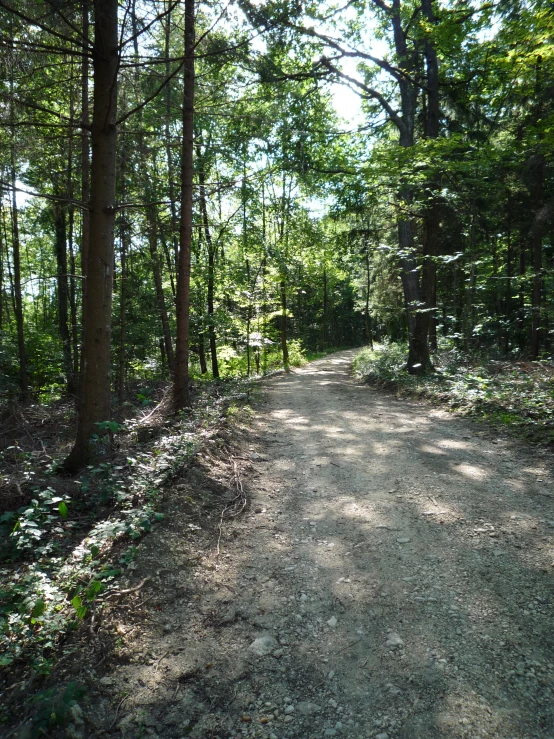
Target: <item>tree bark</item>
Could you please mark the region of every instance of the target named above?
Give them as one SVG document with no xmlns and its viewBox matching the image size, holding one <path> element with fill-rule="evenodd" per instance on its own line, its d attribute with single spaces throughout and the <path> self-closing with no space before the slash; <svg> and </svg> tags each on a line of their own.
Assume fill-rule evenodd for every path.
<svg viewBox="0 0 554 739">
<path fill-rule="evenodd" d="M 127 259 L 129 235 L 129 225 L 126 221 L 124 212 L 122 215 L 120 242 L 120 338 L 119 355 L 118 378 L 118 402 L 120 406 L 124 404 L 126 393 L 126 371 L 127 367 L 126 354 L 126 307 L 127 297 Z"/>
<path fill-rule="evenodd" d="M 212 374 L 214 379 L 219 379 L 219 370 L 217 352 L 217 340 L 215 328 L 214 314 L 215 272 L 215 248 L 210 231 L 205 190 L 205 178 L 204 163 L 201 159 L 199 146 L 196 152 L 200 163 L 198 175 L 199 179 L 199 196 L 203 227 L 206 243 L 208 255 L 207 307 L 208 319 L 208 334 L 211 358 Z"/>
<path fill-rule="evenodd" d="M 425 196 L 428 204 L 425 210 L 423 228 L 423 255 L 424 259 L 421 278 L 421 291 L 425 314 L 421 316 L 422 322 L 427 323 L 429 345 L 436 349 L 436 263 L 435 259 L 439 252 L 438 245 L 440 217 L 440 208 L 436 193 L 440 186 L 440 178 L 436 173 L 431 175 L 429 182 L 425 190 Z M 438 59 L 433 41 L 427 34 L 424 44 L 424 53 L 426 65 L 426 107 L 425 134 L 427 139 L 437 139 L 439 135 L 440 104 L 439 97 L 439 74 Z M 421 0 L 422 13 L 432 28 L 436 20 L 434 14 L 431 0 Z"/>
<path fill-rule="evenodd" d="M 371 323 L 371 317 L 369 309 L 370 297 L 370 287 L 371 275 L 369 255 L 369 249 L 366 249 L 365 253 L 366 271 L 366 289 L 365 312 L 365 320 L 366 340 L 371 348 L 373 350 L 373 335 Z"/>
<path fill-rule="evenodd" d="M 533 277 L 531 302 L 532 308 L 531 342 L 530 349 L 531 359 L 536 360 L 540 354 L 541 334 L 541 309 L 543 233 L 544 227 L 542 210 L 544 203 L 544 185 L 545 163 L 541 142 L 539 142 L 533 164 L 532 191 L 535 215 L 534 221 L 531 231 L 531 244 L 533 264 Z M 536 64 L 535 105 L 533 120 L 535 125 L 541 120 L 543 113 L 542 106 L 543 100 L 542 57 L 538 56 Z"/>
<path fill-rule="evenodd" d="M 281 344 L 283 363 L 285 371 L 289 372 L 289 356 L 287 340 L 287 298 L 286 281 L 281 278 L 280 287 L 281 309 Z"/>
<path fill-rule="evenodd" d="M 12 140 L 10 148 L 11 164 L 12 206 L 12 238 L 13 260 L 13 279 L 15 304 L 14 308 L 16 323 L 19 366 L 19 374 L 20 396 L 22 402 L 27 403 L 30 397 L 30 392 L 27 368 L 27 362 L 24 332 L 24 319 L 21 280 L 21 269 L 19 223 L 16 194 L 16 169 L 14 131 L 12 126 Z M 13 125 L 13 96 L 12 98 L 11 109 L 12 123 Z"/>
<path fill-rule="evenodd" d="M 407 369 L 410 374 L 424 374 L 431 366 L 428 341 L 428 314 L 420 309 L 425 307 L 419 277 L 419 266 L 416 256 L 412 218 L 409 212 L 413 201 L 413 190 L 407 183 L 399 193 L 400 208 L 407 213 L 400 213 L 398 221 L 398 237 L 399 243 L 401 276 L 408 318 L 409 345 Z M 418 91 L 414 83 L 406 76 L 402 76 L 399 81 L 402 117 L 399 127 L 399 143 L 402 148 L 411 148 L 414 144 L 415 117 Z M 393 28 L 395 49 L 401 68 L 412 74 L 416 71 L 417 59 L 415 52 L 410 54 L 407 45 L 407 35 L 402 27 L 401 4 L 400 0 L 393 0 L 391 20 Z"/>
<path fill-rule="evenodd" d="M 53 205 L 53 211 L 55 231 L 55 252 L 57 268 L 57 293 L 58 327 L 62 346 L 64 369 L 66 380 L 67 392 L 70 394 L 74 392 L 73 381 L 73 366 L 71 344 L 71 337 L 68 324 L 69 309 L 69 287 L 68 280 L 66 215 L 63 206 L 58 202 Z"/>
<path fill-rule="evenodd" d="M 200 366 L 201 374 L 207 374 L 207 368 L 203 334 L 200 334 L 198 341 L 198 350 Z"/>
<path fill-rule="evenodd" d="M 120 300 L 119 323 L 120 333 L 117 390 L 119 407 L 123 405 L 126 395 L 127 361 L 126 343 L 127 325 L 126 313 L 127 307 L 127 256 L 130 245 L 130 231 L 131 225 L 127 220 L 127 215 L 125 209 L 120 214 L 119 225 L 120 247 L 120 285 L 119 296 Z M 120 162 L 121 199 L 125 203 L 127 195 L 126 178 L 127 147 L 122 147 Z"/>
<path fill-rule="evenodd" d="M 520 234 L 519 247 L 519 262 L 518 271 L 519 279 L 518 304 L 519 343 L 522 350 L 524 349 L 527 342 L 526 337 L 525 324 L 526 326 L 525 315 L 525 288 L 524 288 L 526 269 L 526 245 L 525 240 L 522 234 Z"/>
<path fill-rule="evenodd" d="M 511 225 L 510 200 L 508 200 L 507 219 L 507 244 L 506 267 L 506 286 L 504 312 L 505 319 L 504 336 L 504 351 L 507 355 L 510 349 L 510 345 L 512 322 L 512 242 Z"/>
<path fill-rule="evenodd" d="M 166 103 L 165 120 L 165 141 L 167 164 L 167 178 L 169 191 L 169 195 L 171 219 L 171 242 L 173 247 L 174 259 L 174 270 L 178 266 L 179 244 L 177 233 L 178 227 L 174 181 L 174 173 L 173 156 L 171 144 L 171 122 L 172 118 L 171 109 L 171 80 L 165 86 Z M 165 20 L 164 35 L 164 50 L 166 61 L 165 69 L 166 77 L 169 77 L 171 71 L 170 50 L 171 12 L 169 12 Z M 167 11 L 169 11 L 171 0 L 167 0 Z"/>
<path fill-rule="evenodd" d="M 85 206 L 89 206 L 90 202 L 90 168 L 89 111 L 89 58 L 84 54 L 81 65 L 81 121 L 82 125 L 81 140 L 81 199 Z M 81 284 L 81 332 L 80 369 L 78 384 L 77 408 L 82 403 L 82 376 L 84 369 L 84 341 L 86 317 L 84 307 L 86 302 L 87 286 L 87 275 L 89 255 L 90 235 L 90 213 L 87 207 L 81 210 L 81 239 L 80 250 L 81 272 L 82 277 Z M 88 40 L 90 34 L 89 11 L 89 0 L 83 0 L 81 8 L 82 17 L 83 37 Z"/>
<path fill-rule="evenodd" d="M 325 267 L 323 273 L 323 305 L 322 328 L 322 344 L 324 349 L 327 346 L 328 328 L 327 329 L 328 315 L 328 303 L 327 280 L 327 272 Z"/>
<path fill-rule="evenodd" d="M 184 43 L 185 50 L 182 123 L 181 192 L 179 249 L 176 302 L 177 329 L 173 400 L 175 412 L 190 406 L 189 375 L 189 335 L 190 301 L 191 251 L 192 233 L 193 197 L 194 98 L 195 76 L 194 62 L 195 12 L 194 0 L 185 0 L 185 20 Z"/>
<path fill-rule="evenodd" d="M 108 436 L 105 443 L 92 442 L 92 436 L 99 432 L 98 423 L 110 420 L 110 360 L 111 314 L 113 283 L 116 159 L 117 132 L 116 128 L 118 55 L 118 0 L 94 0 L 94 44 L 92 53 L 94 76 L 94 99 L 91 138 L 92 149 L 90 207 L 90 239 L 86 272 L 87 288 L 83 312 L 84 318 L 82 384 L 82 398 L 75 444 L 65 463 L 66 469 L 75 471 L 109 449 Z"/>
<path fill-rule="evenodd" d="M 541 334 L 541 307 L 542 271 L 543 227 L 541 213 L 543 202 L 544 178 L 544 160 L 541 153 L 537 156 L 536 169 L 534 176 L 534 184 L 535 220 L 531 233 L 533 266 L 532 301 L 532 318 L 530 356 L 532 360 L 536 360 L 540 354 Z"/>
<path fill-rule="evenodd" d="M 68 393 L 77 399 L 77 395 L 79 372 L 79 345 L 77 313 L 76 267 L 74 245 L 75 221 L 75 207 L 70 203 L 67 208 L 68 221 L 67 226 L 67 246 L 69 258 L 69 269 L 70 273 L 69 282 L 70 339 L 71 350 L 71 378 L 68 382 Z M 68 134 L 69 138 L 67 157 L 67 196 L 71 201 L 74 197 L 73 167 L 74 145 L 74 128 L 70 125 Z M 70 106 L 70 116 L 72 120 L 75 115 L 74 94 L 75 90 L 72 79 Z"/>
<path fill-rule="evenodd" d="M 162 279 L 162 268 L 158 251 L 157 236 L 157 223 L 155 206 L 150 204 L 146 208 L 146 218 L 148 226 L 148 241 L 152 267 L 156 296 L 162 329 L 164 343 L 168 366 L 171 373 L 173 373 L 174 367 L 174 353 L 168 314 L 166 305 Z"/>
<path fill-rule="evenodd" d="M 0 200 L 0 350 L 2 349 L 3 341 L 4 311 L 4 244 L 2 224 L 3 220 L 3 204 Z"/>
</svg>

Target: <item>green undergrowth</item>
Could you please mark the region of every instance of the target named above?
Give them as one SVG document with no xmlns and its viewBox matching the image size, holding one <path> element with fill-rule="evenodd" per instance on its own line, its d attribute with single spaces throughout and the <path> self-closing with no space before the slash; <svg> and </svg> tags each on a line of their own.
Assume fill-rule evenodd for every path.
<svg viewBox="0 0 554 739">
<path fill-rule="evenodd" d="M 190 464 L 203 443 L 215 433 L 219 424 L 245 404 L 251 385 L 236 379 L 205 385 L 198 393 L 193 408 L 177 417 L 170 417 L 161 409 L 152 413 L 149 408 L 122 424 L 107 422 L 104 426 L 113 432 L 116 450 L 113 457 L 86 469 L 77 479 L 61 476 L 57 471 L 60 459 L 52 459 L 47 471 L 34 469 L 32 459 L 20 460 L 19 473 L 28 477 L 32 498 L 19 509 L 5 512 L 0 518 L 0 663 L 4 685 L 14 681 L 18 675 L 30 670 L 36 675 L 47 675 L 61 655 L 65 635 L 93 616 L 116 581 L 132 564 L 140 541 L 164 516 L 158 509 L 163 489 Z M 24 453 L 15 446 L 2 451 L 2 469 Z"/>
<path fill-rule="evenodd" d="M 364 348 L 354 360 L 354 369 L 358 376 L 365 378 L 367 382 L 394 391 L 399 395 L 421 397 L 439 402 L 458 412 L 483 419 L 495 426 L 510 430 L 529 439 L 543 444 L 554 445 L 554 365 L 547 361 L 507 361 L 469 358 L 458 350 L 445 343 L 434 356 L 435 372 L 425 377 L 410 376 L 406 370 L 407 345 L 397 343 L 375 345 L 374 349 Z"/>
<path fill-rule="evenodd" d="M 281 346 L 274 342 L 265 347 L 253 344 L 250 355 L 250 375 L 260 377 L 272 374 L 284 369 Z M 248 363 L 246 354 L 238 351 L 230 346 L 223 346 L 218 349 L 218 357 L 220 376 L 224 378 L 246 377 L 248 373 Z M 352 348 L 347 346 L 330 347 L 320 350 L 311 350 L 304 347 L 302 341 L 297 339 L 287 341 L 290 367 L 301 367 L 307 363 L 324 357 L 332 353 Z M 211 373 L 205 375 L 195 374 L 195 381 L 211 381 Z"/>
</svg>

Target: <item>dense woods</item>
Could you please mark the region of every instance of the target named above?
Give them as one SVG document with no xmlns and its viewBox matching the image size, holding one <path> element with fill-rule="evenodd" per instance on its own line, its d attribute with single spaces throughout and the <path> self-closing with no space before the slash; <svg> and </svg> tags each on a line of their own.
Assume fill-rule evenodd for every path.
<svg viewBox="0 0 554 739">
<path fill-rule="evenodd" d="M 189 405 L 189 377 L 259 372 L 280 362 L 287 367 L 292 350 L 359 344 L 378 338 L 409 341 L 408 370 L 414 374 L 430 372 L 438 340 L 446 338 L 469 353 L 482 350 L 508 356 L 546 357 L 551 352 L 552 295 L 552 13 L 548 4 L 393 2 L 350 3 L 346 6 L 239 3 L 235 6 L 157 2 L 6 2 L 2 2 L 2 113 L 1 354 L 3 395 L 25 401 L 73 395 L 80 409 L 77 442 L 67 465 L 76 469 L 87 457 L 86 445 L 98 424 L 112 419 L 114 402 L 122 402 L 133 379 L 173 377 L 175 407 Z M 342 85 L 357 94 L 360 104 L 337 93 Z"/>
</svg>

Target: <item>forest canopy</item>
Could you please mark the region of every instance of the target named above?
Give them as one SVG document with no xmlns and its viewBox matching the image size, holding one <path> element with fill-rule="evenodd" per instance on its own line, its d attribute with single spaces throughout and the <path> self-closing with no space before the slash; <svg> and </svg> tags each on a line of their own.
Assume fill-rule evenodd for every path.
<svg viewBox="0 0 554 739">
<path fill-rule="evenodd" d="M 432 373 L 440 342 L 465 354 L 535 360 L 550 357 L 552 336 L 552 277 L 553 15 L 550 3 L 403 0 L 332 3 L 248 2 L 229 3 L 159 0 L 1 1 L 0 158 L 0 352 L 2 395 L 23 402 L 75 398 L 79 421 L 75 444 L 65 466 L 75 471 L 90 459 L 92 439 L 139 382 L 172 379 L 174 409 L 189 407 L 191 379 L 257 374 L 299 361 L 302 353 L 380 341 L 407 342 L 406 371 L 417 376 Z"/>
</svg>

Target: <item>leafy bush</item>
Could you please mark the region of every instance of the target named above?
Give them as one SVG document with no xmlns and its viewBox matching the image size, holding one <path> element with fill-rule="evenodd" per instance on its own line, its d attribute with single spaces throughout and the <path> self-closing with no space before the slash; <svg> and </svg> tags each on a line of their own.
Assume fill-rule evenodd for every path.
<svg viewBox="0 0 554 739">
<path fill-rule="evenodd" d="M 376 344 L 374 349 L 368 347 L 361 350 L 355 358 L 353 366 L 355 371 L 360 375 L 366 377 L 374 377 L 383 380 L 399 380 L 402 376 L 407 375 L 406 368 L 407 353 L 408 349 L 407 344 L 403 343 L 385 343 L 381 344 Z"/>
<path fill-rule="evenodd" d="M 49 730 L 65 726 L 72 721 L 83 725 L 82 712 L 77 702 L 85 695 L 86 689 L 75 682 L 70 682 L 66 687 L 60 690 L 55 688 L 40 692 L 33 700 L 35 711 L 32 721 L 32 729 L 31 734 L 32 738 L 46 736 Z"/>
<path fill-rule="evenodd" d="M 538 441 L 554 442 L 554 366 L 547 362 L 516 362 L 469 358 L 444 339 L 435 358 L 435 373 L 425 377 L 413 377 L 406 372 L 407 345 L 403 344 L 383 344 L 361 350 L 354 361 L 354 368 L 357 374 L 376 384 L 392 384 L 398 393 L 428 397 L 466 414 L 477 415 L 496 424 L 522 431 L 528 436 Z"/>
<path fill-rule="evenodd" d="M 197 398 L 194 408 L 159 428 L 155 440 L 141 446 L 138 451 L 88 467 L 78 480 L 56 479 L 53 471 L 49 472 L 51 484 L 44 489 L 35 486 L 31 502 L 17 511 L 6 512 L 0 519 L 0 616 L 0 666 L 25 665 L 42 674 L 50 673 L 62 635 L 88 617 L 93 609 L 101 610 L 104 595 L 116 579 L 134 563 L 140 538 L 165 517 L 157 509 L 161 491 L 194 457 L 208 430 L 219 422 L 230 400 L 246 397 L 244 383 L 236 380 L 222 380 L 215 388 L 207 384 Z M 15 446 L 5 451 L 1 460 L 29 486 L 36 477 L 36 464 L 31 456 Z M 117 433 L 119 442 L 131 446 L 139 422 L 129 419 L 124 427 L 111 421 L 99 425 L 99 432 Z M 55 488 L 72 490 L 75 482 L 80 483 L 76 493 L 59 493 Z"/>
<path fill-rule="evenodd" d="M 65 495 L 57 495 L 53 488 L 49 487 L 43 491 L 35 490 L 36 497 L 31 500 L 30 504 L 19 509 L 18 513 L 6 512 L 0 518 L 0 560 L 9 558 L 14 559 L 26 554 L 35 557 L 49 555 L 57 549 L 57 541 L 65 530 L 59 526 L 60 519 L 66 519 L 68 515 L 68 507 L 69 497 Z"/>
</svg>

